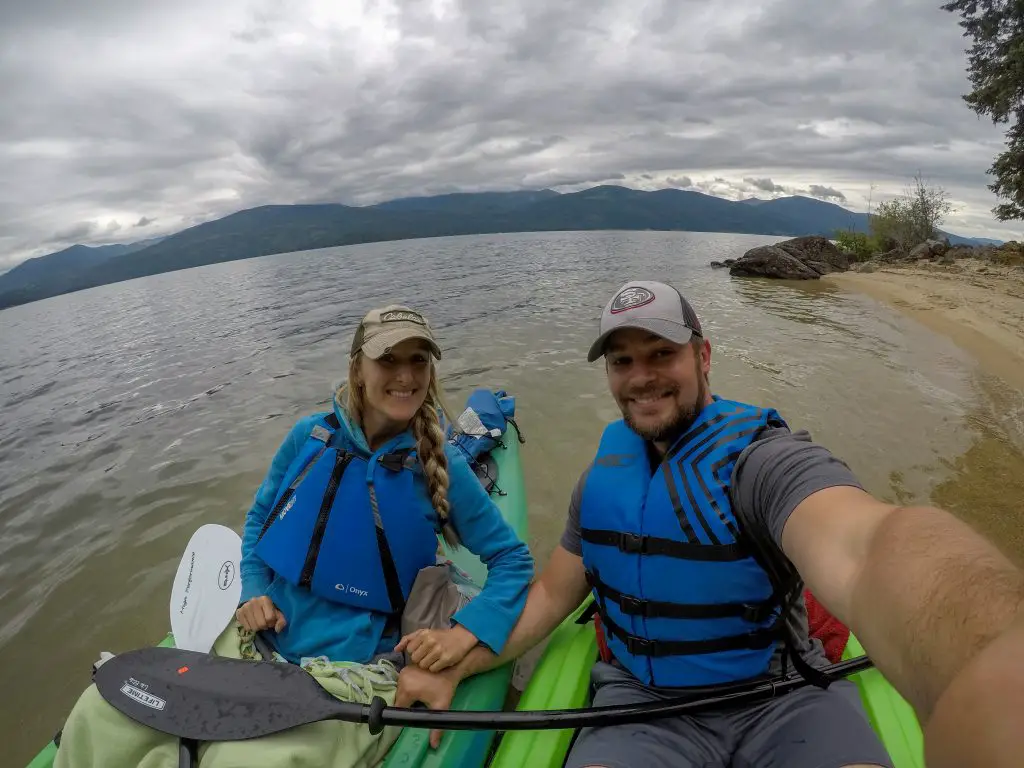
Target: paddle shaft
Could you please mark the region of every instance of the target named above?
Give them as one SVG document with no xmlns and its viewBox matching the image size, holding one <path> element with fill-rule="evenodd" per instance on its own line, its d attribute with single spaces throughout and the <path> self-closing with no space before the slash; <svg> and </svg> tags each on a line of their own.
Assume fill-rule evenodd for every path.
<svg viewBox="0 0 1024 768">
<path fill-rule="evenodd" d="M 810 685 L 809 681 L 799 676 L 778 680 L 770 680 L 758 683 L 737 683 L 704 690 L 717 692 L 707 697 L 694 699 L 701 694 L 695 691 L 689 696 L 636 705 L 615 705 L 585 709 L 544 710 L 508 712 L 464 712 L 386 707 L 378 696 L 370 706 L 338 703 L 348 709 L 330 718 L 368 723 L 371 734 L 379 733 L 385 726 L 419 727 L 446 730 L 543 730 L 609 726 L 648 721 L 693 713 L 719 706 L 747 704 L 770 699 Z M 871 668 L 872 663 L 866 655 L 830 666 L 822 671 L 831 682 Z M 352 717 L 358 709 L 358 718 Z"/>
</svg>

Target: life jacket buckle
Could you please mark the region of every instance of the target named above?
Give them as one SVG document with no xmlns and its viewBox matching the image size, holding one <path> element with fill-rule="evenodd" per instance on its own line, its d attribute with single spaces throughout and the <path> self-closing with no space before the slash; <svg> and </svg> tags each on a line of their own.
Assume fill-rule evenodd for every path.
<svg viewBox="0 0 1024 768">
<path fill-rule="evenodd" d="M 654 656 L 657 643 L 635 635 L 628 635 L 625 640 L 625 644 L 630 655 L 637 656 Z"/>
<path fill-rule="evenodd" d="M 383 467 L 393 472 L 400 472 L 404 467 L 405 458 L 407 454 L 400 452 L 392 452 L 380 456 L 378 460 Z"/>
<path fill-rule="evenodd" d="M 647 537 L 632 533 L 624 532 L 619 535 L 619 549 L 625 553 L 636 554 L 645 554 L 646 542 Z"/>
<path fill-rule="evenodd" d="M 743 607 L 742 619 L 750 623 L 758 624 L 768 619 L 773 614 L 773 606 L 770 604 L 753 605 L 749 604 Z"/>
<path fill-rule="evenodd" d="M 618 601 L 621 610 L 623 614 L 628 615 L 642 616 L 646 615 L 646 601 L 637 598 L 632 596 L 622 595 Z"/>
</svg>

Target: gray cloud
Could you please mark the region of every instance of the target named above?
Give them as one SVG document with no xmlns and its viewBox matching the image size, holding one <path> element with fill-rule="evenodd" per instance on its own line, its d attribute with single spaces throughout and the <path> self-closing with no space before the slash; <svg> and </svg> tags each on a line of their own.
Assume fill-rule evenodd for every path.
<svg viewBox="0 0 1024 768">
<path fill-rule="evenodd" d="M 665 179 L 667 184 L 673 187 L 685 188 L 693 186 L 693 180 L 688 176 L 684 176 L 676 177 L 670 176 Z"/>
<path fill-rule="evenodd" d="M 844 193 L 833 188 L 815 184 L 811 184 L 809 188 L 810 195 L 827 200 L 832 199 L 834 200 L 845 201 L 846 197 Z"/>
<path fill-rule="evenodd" d="M 87 221 L 80 222 L 54 232 L 47 242 L 51 243 L 55 243 L 88 239 L 96 232 L 97 226 L 92 222 Z"/>
<path fill-rule="evenodd" d="M 760 190 L 772 193 L 785 191 L 784 187 L 773 182 L 772 179 L 768 178 L 757 179 L 748 177 L 743 180 L 746 183 Z"/>
<path fill-rule="evenodd" d="M 6 7 L 0 31 L 0 89 L 5 99 L 0 152 L 0 264 L 75 242 L 109 242 L 113 222 L 136 222 L 151 237 L 265 202 L 335 201 L 364 205 L 390 197 L 446 191 L 551 187 L 566 191 L 608 181 L 639 187 L 686 186 L 733 199 L 803 192 L 864 210 L 871 183 L 875 200 L 899 193 L 918 170 L 948 190 L 959 208 L 946 227 L 968 234 L 1020 237 L 1018 225 L 993 222 L 986 170 L 1002 145 L 1002 131 L 972 114 L 959 97 L 966 89 L 964 45 L 954 16 L 916 0 L 773 0 L 664 0 L 640 4 L 627 0 L 521 0 L 514 4 L 487 4 L 458 0 L 353 0 L 340 5 L 301 0 L 189 0 L 174 4 L 45 0 Z"/>
</svg>

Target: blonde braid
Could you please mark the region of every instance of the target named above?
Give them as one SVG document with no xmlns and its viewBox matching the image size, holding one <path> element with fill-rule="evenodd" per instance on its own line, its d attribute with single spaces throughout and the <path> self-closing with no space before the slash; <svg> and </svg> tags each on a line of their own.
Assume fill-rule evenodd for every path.
<svg viewBox="0 0 1024 768">
<path fill-rule="evenodd" d="M 449 483 L 448 464 L 445 452 L 445 435 L 440 422 L 439 409 L 451 421 L 443 404 L 440 389 L 433 367 L 427 397 L 412 421 L 412 430 L 417 442 L 417 453 L 424 468 L 433 507 L 443 522 L 448 521 L 450 508 L 447 494 Z M 446 542 L 453 548 L 460 546 L 460 540 L 451 523 L 443 525 L 442 534 Z"/>
</svg>

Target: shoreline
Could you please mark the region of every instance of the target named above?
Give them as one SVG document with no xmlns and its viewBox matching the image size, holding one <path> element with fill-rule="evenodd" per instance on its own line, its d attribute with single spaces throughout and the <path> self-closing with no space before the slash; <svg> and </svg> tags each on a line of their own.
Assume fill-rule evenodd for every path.
<svg viewBox="0 0 1024 768">
<path fill-rule="evenodd" d="M 1000 378 L 1016 389 L 1024 391 L 1024 269 L 985 264 L 973 259 L 963 259 L 950 266 L 933 265 L 887 266 L 871 272 L 848 272 L 825 275 L 821 279 L 845 290 L 861 293 L 900 311 L 948 338 L 975 358 L 982 370 Z"/>
</svg>

